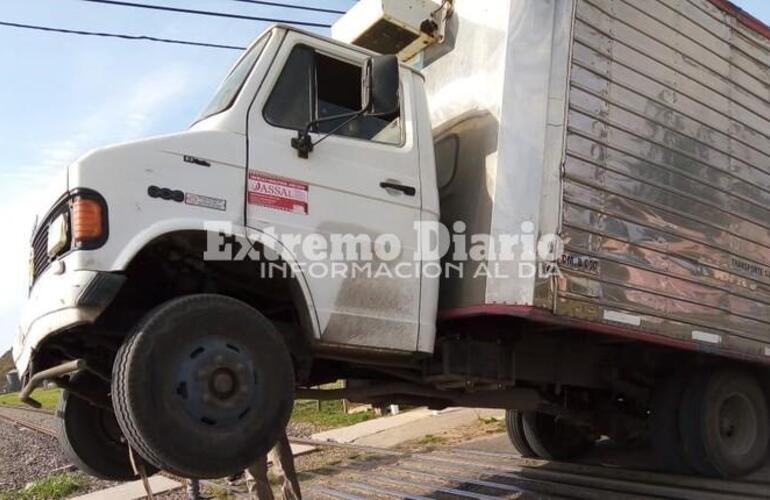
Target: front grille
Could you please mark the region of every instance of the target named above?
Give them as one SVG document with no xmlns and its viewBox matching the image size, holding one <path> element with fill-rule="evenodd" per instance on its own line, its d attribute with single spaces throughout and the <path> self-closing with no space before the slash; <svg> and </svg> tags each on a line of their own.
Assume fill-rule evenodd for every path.
<svg viewBox="0 0 770 500">
<path fill-rule="evenodd" d="M 53 259 L 49 257 L 47 253 L 48 243 L 48 229 L 50 225 L 59 215 L 68 210 L 69 204 L 69 198 L 59 201 L 54 209 L 49 212 L 40 224 L 36 228 L 32 239 L 31 272 L 31 281 L 30 286 L 32 286 L 40 275 L 49 267 Z"/>
</svg>

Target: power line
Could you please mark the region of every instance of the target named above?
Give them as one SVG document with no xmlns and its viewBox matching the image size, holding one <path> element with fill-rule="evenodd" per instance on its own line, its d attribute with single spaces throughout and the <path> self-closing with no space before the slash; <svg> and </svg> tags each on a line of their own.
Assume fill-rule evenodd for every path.
<svg viewBox="0 0 770 500">
<path fill-rule="evenodd" d="M 231 0 L 238 2 L 256 4 L 262 5 L 279 7 L 289 9 L 303 10 L 316 12 L 336 14 L 345 14 L 345 11 L 315 7 L 286 4 L 275 2 L 259 0 Z"/>
<path fill-rule="evenodd" d="M 0 21 L 0 26 L 19 28 L 50 32 L 79 35 L 118 38 L 126 40 L 159 42 L 164 43 L 186 45 L 236 50 L 245 50 L 245 47 L 190 41 L 160 38 L 142 35 L 130 35 L 110 33 L 75 30 L 34 25 L 15 23 Z"/>
<path fill-rule="evenodd" d="M 209 16 L 238 19 L 257 21 L 282 23 L 314 27 L 328 28 L 332 26 L 328 24 L 301 21 L 296 21 L 281 19 L 251 16 L 210 11 L 206 11 L 154 5 L 113 0 L 83 0 L 81 1 L 96 3 L 156 10 Z"/>
</svg>

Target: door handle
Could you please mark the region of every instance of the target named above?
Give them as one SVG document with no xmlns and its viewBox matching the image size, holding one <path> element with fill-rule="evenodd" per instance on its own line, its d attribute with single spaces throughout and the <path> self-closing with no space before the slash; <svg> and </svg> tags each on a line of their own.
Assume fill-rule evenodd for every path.
<svg viewBox="0 0 770 500">
<path fill-rule="evenodd" d="M 400 184 L 391 182 L 384 182 L 386 181 L 380 183 L 380 187 L 387 190 L 394 190 L 399 191 L 403 193 L 408 196 L 415 196 L 416 190 L 414 187 Z"/>
</svg>

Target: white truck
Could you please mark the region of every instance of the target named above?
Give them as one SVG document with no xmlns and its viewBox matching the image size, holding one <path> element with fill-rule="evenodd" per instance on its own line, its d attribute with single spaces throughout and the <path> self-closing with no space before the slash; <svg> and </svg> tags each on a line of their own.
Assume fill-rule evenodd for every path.
<svg viewBox="0 0 770 500">
<path fill-rule="evenodd" d="M 29 302 L 14 350 L 26 400 L 43 379 L 54 380 L 66 390 L 60 406 L 62 444 L 74 461 L 92 474 L 113 479 L 134 478 L 128 448 L 137 462 L 188 477 L 222 477 L 242 469 L 271 447 L 287 422 L 295 398 L 346 398 L 361 402 L 506 408 L 510 440 L 523 455 L 564 460 L 581 455 L 603 435 L 621 442 L 649 438 L 667 469 L 716 477 L 740 476 L 760 467 L 768 453 L 768 384 L 770 345 L 770 29 L 723 0 L 361 0 L 334 26 L 333 40 L 287 26 L 271 27 L 244 53 L 198 121 L 184 132 L 96 150 L 70 165 L 33 229 Z M 349 381 L 343 390 L 320 387 L 341 378 Z"/>
</svg>

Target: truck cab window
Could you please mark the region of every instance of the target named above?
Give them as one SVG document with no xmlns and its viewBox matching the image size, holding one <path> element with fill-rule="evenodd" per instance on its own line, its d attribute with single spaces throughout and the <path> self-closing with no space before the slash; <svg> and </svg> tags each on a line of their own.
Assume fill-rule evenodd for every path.
<svg viewBox="0 0 770 500">
<path fill-rule="evenodd" d="M 269 35 L 265 35 L 253 45 L 251 49 L 243 56 L 218 89 L 214 97 L 201 114 L 198 119 L 199 121 L 224 111 L 231 107 L 262 52 L 269 38 Z"/>
<path fill-rule="evenodd" d="M 362 67 L 321 54 L 308 47 L 300 45 L 293 49 L 267 102 L 264 112 L 265 120 L 273 126 L 294 129 L 302 129 L 312 120 L 358 111 L 362 106 Z M 361 117 L 347 123 L 345 119 L 324 122 L 314 127 L 312 131 L 390 144 L 401 144 L 403 133 L 400 111 L 391 115 L 375 117 L 369 116 Z"/>
</svg>

